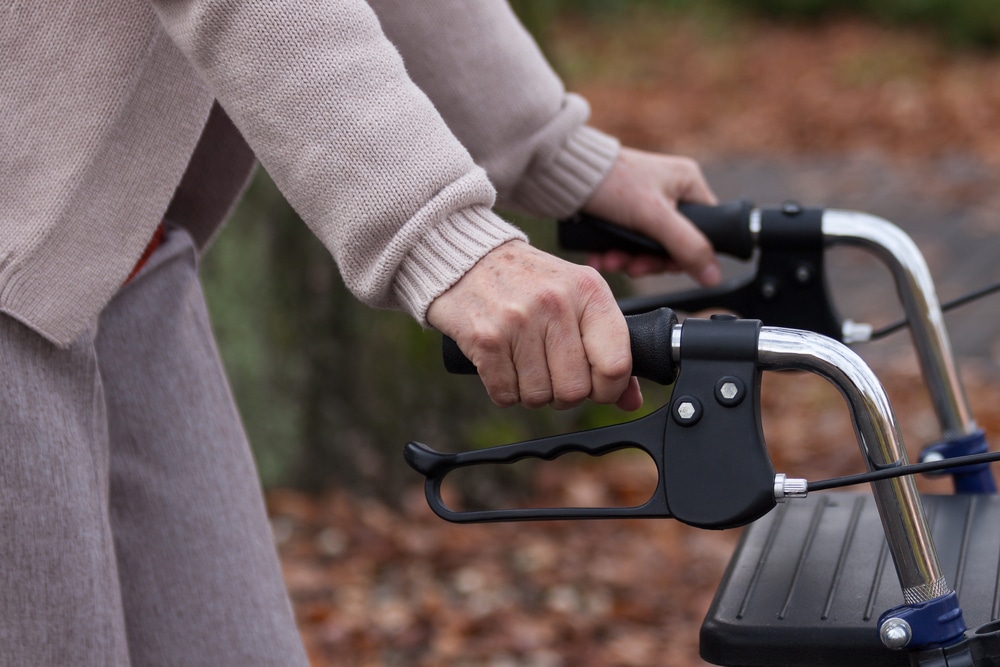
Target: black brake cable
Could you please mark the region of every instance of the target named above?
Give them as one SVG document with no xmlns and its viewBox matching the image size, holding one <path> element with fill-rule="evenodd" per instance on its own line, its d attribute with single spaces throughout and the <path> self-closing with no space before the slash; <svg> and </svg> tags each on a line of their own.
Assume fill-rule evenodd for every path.
<svg viewBox="0 0 1000 667">
<path fill-rule="evenodd" d="M 948 311 L 989 295 L 1000 290 L 1000 282 L 996 283 L 974 291 L 941 305 L 942 312 Z M 897 322 L 873 331 L 870 336 L 870 340 L 876 340 L 893 333 L 909 325 L 908 319 L 904 319 Z"/>
<path fill-rule="evenodd" d="M 897 465 L 863 473 L 807 483 L 807 492 L 827 490 L 914 474 L 937 472 L 953 468 L 1000 461 L 1000 452 L 995 451 L 927 462 L 901 465 Z"/>
<path fill-rule="evenodd" d="M 944 471 L 953 468 L 988 463 L 1000 462 L 1000 452 L 987 452 L 935 461 L 902 465 L 897 465 L 863 473 L 833 478 L 816 482 L 807 482 L 807 491 L 821 491 L 889 479 L 903 476 Z M 945 312 L 1000 291 L 1000 281 L 942 304 L 941 311 Z M 909 325 L 908 318 L 873 331 L 869 340 L 876 340 L 893 333 Z"/>
</svg>

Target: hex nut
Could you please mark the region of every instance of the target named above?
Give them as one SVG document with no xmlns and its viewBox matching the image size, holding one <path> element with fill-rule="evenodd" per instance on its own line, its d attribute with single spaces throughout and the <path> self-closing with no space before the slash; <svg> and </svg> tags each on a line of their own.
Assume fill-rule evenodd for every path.
<svg viewBox="0 0 1000 667">
<path fill-rule="evenodd" d="M 703 411 L 700 401 L 696 398 L 692 396 L 681 396 L 674 401 L 672 413 L 674 420 L 679 424 L 683 426 L 690 426 L 696 424 L 701 418 Z"/>
<path fill-rule="evenodd" d="M 745 385 L 741 379 L 733 376 L 723 376 L 716 384 L 714 392 L 717 402 L 726 407 L 734 407 L 740 404 L 746 394 Z"/>
</svg>

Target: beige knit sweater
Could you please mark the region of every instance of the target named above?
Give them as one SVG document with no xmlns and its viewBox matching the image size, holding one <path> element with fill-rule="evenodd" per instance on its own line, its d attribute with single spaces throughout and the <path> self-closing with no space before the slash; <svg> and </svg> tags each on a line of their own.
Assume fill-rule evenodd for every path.
<svg viewBox="0 0 1000 667">
<path fill-rule="evenodd" d="M 202 0 L 12 0 L 0 7 L 0 309 L 62 346 L 70 343 L 96 316 L 121 285 L 165 213 L 188 228 L 203 247 L 243 189 L 257 157 L 304 220 L 332 253 L 350 290 L 371 306 L 404 309 L 422 323 L 428 306 L 491 249 L 522 234 L 490 212 L 498 191 L 503 204 L 540 215 L 561 216 L 579 208 L 603 177 L 617 153 L 617 142 L 585 126 L 587 107 L 580 98 L 568 94 L 502 0 Z"/>
</svg>

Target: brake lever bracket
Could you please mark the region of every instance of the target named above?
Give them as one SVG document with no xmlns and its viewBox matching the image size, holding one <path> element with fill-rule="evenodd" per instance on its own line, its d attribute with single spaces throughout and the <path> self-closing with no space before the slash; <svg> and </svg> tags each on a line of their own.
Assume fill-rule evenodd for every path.
<svg viewBox="0 0 1000 667">
<path fill-rule="evenodd" d="M 716 288 L 690 290 L 677 293 L 629 298 L 619 301 L 624 313 L 637 313 L 665 306 L 688 313 L 711 308 L 724 308 L 746 318 L 761 319 L 765 325 L 808 330 L 843 341 L 843 325 L 830 296 L 825 276 L 824 239 L 822 228 L 823 208 L 803 208 L 794 202 L 788 202 L 780 208 L 760 208 L 760 226 L 756 241 L 759 250 L 754 273 L 730 281 Z"/>
<path fill-rule="evenodd" d="M 668 493 L 668 504 L 674 517 L 684 523 L 702 528 L 722 529 L 745 525 L 770 511 L 776 503 L 773 489 L 775 473 L 765 446 L 760 420 L 759 402 L 761 373 L 757 363 L 757 345 L 761 324 L 758 320 L 739 320 L 732 316 L 717 315 L 708 320 L 688 319 L 682 328 L 679 365 L 681 369 L 670 404 L 670 419 L 665 430 L 662 477 Z"/>
</svg>

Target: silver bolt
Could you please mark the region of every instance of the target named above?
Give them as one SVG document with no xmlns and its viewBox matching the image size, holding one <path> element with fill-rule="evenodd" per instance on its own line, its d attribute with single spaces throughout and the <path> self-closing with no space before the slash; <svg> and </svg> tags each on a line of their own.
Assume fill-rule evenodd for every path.
<svg viewBox="0 0 1000 667">
<path fill-rule="evenodd" d="M 693 403 L 685 401 L 680 403 L 677 408 L 677 413 L 680 418 L 686 421 L 692 419 L 696 413 L 696 408 Z"/>
<path fill-rule="evenodd" d="M 811 280 L 812 276 L 812 272 L 809 267 L 804 265 L 801 265 L 796 269 L 795 274 L 796 280 L 801 284 L 807 283 Z"/>
<path fill-rule="evenodd" d="M 869 341 L 873 332 L 873 327 L 869 324 L 856 322 L 849 319 L 843 322 L 842 327 L 842 339 L 845 344 L 850 344 Z"/>
<path fill-rule="evenodd" d="M 893 617 L 886 620 L 880 627 L 880 638 L 882 642 L 887 648 L 894 649 L 901 649 L 907 646 L 912 638 L 912 631 L 910 626 L 905 620 Z"/>
<path fill-rule="evenodd" d="M 730 408 L 737 406 L 741 403 L 746 392 L 743 381 L 737 377 L 733 376 L 724 376 L 717 381 L 714 390 L 714 395 L 717 401 L 725 407 Z"/>
<path fill-rule="evenodd" d="M 698 422 L 702 415 L 702 407 L 700 402 L 695 396 L 685 395 L 677 398 L 674 404 L 673 411 L 673 416 L 676 422 L 680 425 L 686 427 L 692 426 Z"/>
<path fill-rule="evenodd" d="M 777 297 L 778 293 L 778 285 L 773 281 L 766 281 L 761 286 L 761 295 L 766 300 L 771 300 Z"/>
</svg>

